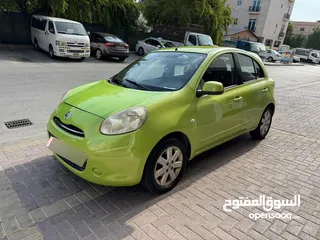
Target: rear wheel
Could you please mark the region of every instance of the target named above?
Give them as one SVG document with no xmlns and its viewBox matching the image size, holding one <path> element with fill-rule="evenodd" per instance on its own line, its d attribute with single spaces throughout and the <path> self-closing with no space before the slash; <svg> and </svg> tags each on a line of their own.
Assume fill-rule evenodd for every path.
<svg viewBox="0 0 320 240">
<path fill-rule="evenodd" d="M 185 146 L 179 139 L 171 138 L 160 143 L 153 149 L 147 160 L 142 181 L 142 183 L 146 189 L 154 193 L 158 194 L 162 194 L 171 190 L 176 186 L 183 175 L 188 161 L 188 157 L 187 150 Z"/>
<path fill-rule="evenodd" d="M 144 54 L 144 50 L 141 46 L 138 50 L 138 54 L 139 56 L 143 56 Z"/>
<path fill-rule="evenodd" d="M 52 45 L 49 45 L 49 55 L 53 60 L 55 57 L 54 51 Z"/>
<path fill-rule="evenodd" d="M 272 121 L 273 113 L 271 107 L 267 107 L 263 114 L 259 123 L 259 124 L 256 129 L 251 132 L 250 133 L 253 139 L 260 140 L 264 139 L 268 133 L 270 129 Z"/>
<path fill-rule="evenodd" d="M 37 50 L 39 50 L 39 47 L 37 39 L 35 37 L 34 41 L 34 45 Z"/>
<path fill-rule="evenodd" d="M 97 48 L 96 53 L 95 55 L 98 60 L 101 60 L 102 58 L 102 52 L 99 48 L 98 50 Z"/>
<path fill-rule="evenodd" d="M 274 58 L 270 57 L 267 59 L 269 62 L 273 62 L 273 59 Z"/>
</svg>

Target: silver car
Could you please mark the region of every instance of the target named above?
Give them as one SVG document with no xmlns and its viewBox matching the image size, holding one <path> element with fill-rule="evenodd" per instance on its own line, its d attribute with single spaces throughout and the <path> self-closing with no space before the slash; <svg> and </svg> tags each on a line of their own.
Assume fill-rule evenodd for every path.
<svg viewBox="0 0 320 240">
<path fill-rule="evenodd" d="M 116 36 L 106 33 L 90 33 L 90 41 L 91 51 L 95 56 L 98 60 L 100 60 L 104 57 L 115 57 L 122 61 L 129 57 L 129 45 L 126 43 L 121 39 Z"/>
</svg>

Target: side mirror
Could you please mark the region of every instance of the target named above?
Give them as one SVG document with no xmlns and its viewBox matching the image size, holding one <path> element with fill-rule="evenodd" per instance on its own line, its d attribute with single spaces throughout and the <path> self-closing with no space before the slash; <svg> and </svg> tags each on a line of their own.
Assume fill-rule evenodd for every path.
<svg viewBox="0 0 320 240">
<path fill-rule="evenodd" d="M 158 49 L 163 48 L 159 45 L 157 45 L 157 48 L 160 48 Z"/>
<path fill-rule="evenodd" d="M 54 30 L 55 29 L 51 28 L 49 30 L 50 33 L 54 34 Z"/>
<path fill-rule="evenodd" d="M 202 90 L 197 90 L 196 95 L 198 97 L 200 97 L 204 95 L 220 95 L 224 93 L 224 88 L 222 83 L 214 81 L 207 81 L 209 82 L 205 82 L 202 88 Z"/>
</svg>

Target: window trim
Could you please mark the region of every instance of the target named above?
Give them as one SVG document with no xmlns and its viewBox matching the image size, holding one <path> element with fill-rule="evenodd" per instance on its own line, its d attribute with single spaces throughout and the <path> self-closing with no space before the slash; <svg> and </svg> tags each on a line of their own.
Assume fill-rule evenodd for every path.
<svg viewBox="0 0 320 240">
<path fill-rule="evenodd" d="M 227 90 L 233 89 L 241 85 L 240 82 L 240 78 L 237 69 L 236 61 L 236 57 L 234 52 L 223 52 L 216 55 L 215 55 L 209 60 L 209 64 L 205 66 L 204 70 L 201 74 L 201 76 L 196 85 L 196 87 L 195 91 L 197 91 L 199 87 L 203 77 L 207 70 L 214 61 L 219 57 L 226 54 L 231 54 L 234 63 L 235 75 L 235 81 L 236 83 L 227 87 L 224 87 L 225 92 Z"/>
<path fill-rule="evenodd" d="M 261 80 L 266 79 L 266 75 L 267 77 L 265 70 L 258 61 L 256 61 L 253 57 L 249 55 L 244 53 L 238 53 L 234 53 L 236 54 L 238 73 L 239 85 L 248 84 L 257 81 Z M 257 70 L 254 64 L 255 61 L 262 70 L 264 75 L 264 77 L 260 77 L 252 80 L 247 81 L 243 81 L 242 72 L 241 66 L 239 58 L 239 55 L 243 55 L 247 57 L 251 58 L 255 72 L 256 76 L 257 74 Z"/>
</svg>

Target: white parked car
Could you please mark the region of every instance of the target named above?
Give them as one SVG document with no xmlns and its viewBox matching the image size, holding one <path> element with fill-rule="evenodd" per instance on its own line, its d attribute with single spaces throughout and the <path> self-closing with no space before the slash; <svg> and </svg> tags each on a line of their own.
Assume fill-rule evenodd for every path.
<svg viewBox="0 0 320 240">
<path fill-rule="evenodd" d="M 274 50 L 270 49 L 268 49 L 266 54 L 266 58 L 264 58 L 268 60 L 266 61 L 273 62 L 280 61 L 282 56 L 280 53 Z"/>
<path fill-rule="evenodd" d="M 90 40 L 87 32 L 81 23 L 65 19 L 35 15 L 33 15 L 31 22 L 31 41 L 38 50 L 39 48 L 49 53 L 50 57 L 53 58 L 56 56 L 61 57 L 66 57 L 80 59 L 84 60 L 86 58 L 90 57 Z"/>
<path fill-rule="evenodd" d="M 175 47 L 175 46 L 172 42 L 161 39 L 151 37 L 144 40 L 140 40 L 136 45 L 136 51 L 140 56 L 144 56 L 142 55 L 147 54 L 155 50 L 162 48 Z"/>
</svg>

